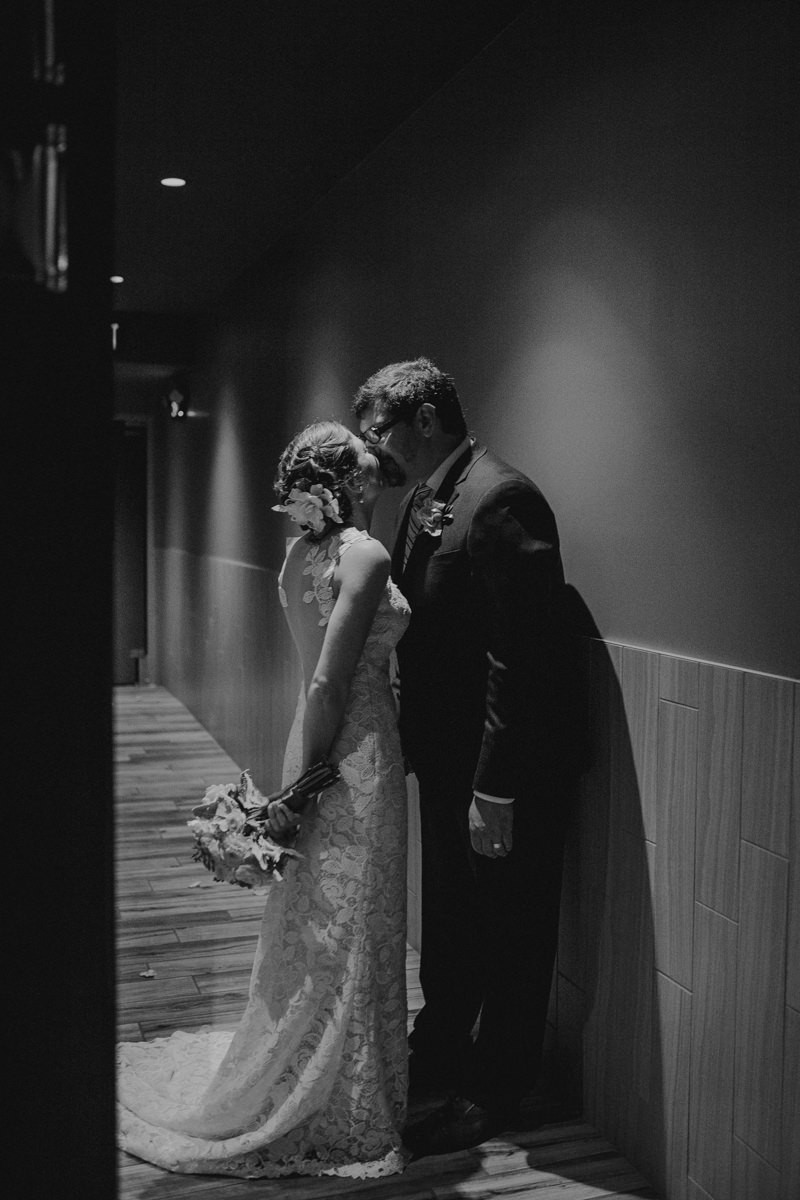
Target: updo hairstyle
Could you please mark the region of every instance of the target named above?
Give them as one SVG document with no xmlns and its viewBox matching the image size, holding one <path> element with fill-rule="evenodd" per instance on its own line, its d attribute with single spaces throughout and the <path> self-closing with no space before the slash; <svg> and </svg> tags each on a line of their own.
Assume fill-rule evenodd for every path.
<svg viewBox="0 0 800 1200">
<path fill-rule="evenodd" d="M 346 524 L 352 516 L 352 502 L 345 485 L 355 486 L 355 478 L 359 470 L 358 451 L 350 431 L 339 422 L 328 420 L 310 424 L 295 436 L 281 455 L 274 484 L 274 490 L 281 505 L 286 502 L 293 487 L 305 481 L 310 485 L 319 484 L 328 489 L 337 501 L 342 522 Z M 318 537 L 324 537 L 329 530 L 329 522 L 327 527 Z"/>
</svg>

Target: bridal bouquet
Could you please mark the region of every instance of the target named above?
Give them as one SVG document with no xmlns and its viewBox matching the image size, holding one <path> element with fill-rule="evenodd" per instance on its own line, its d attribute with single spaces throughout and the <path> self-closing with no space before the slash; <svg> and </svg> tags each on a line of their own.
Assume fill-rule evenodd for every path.
<svg viewBox="0 0 800 1200">
<path fill-rule="evenodd" d="M 273 878 L 282 879 L 282 872 L 290 858 L 301 856 L 284 840 L 276 840 L 266 829 L 269 803 L 278 800 L 294 811 L 300 811 L 310 799 L 339 778 L 338 769 L 323 761 L 309 768 L 295 782 L 278 792 L 265 796 L 255 787 L 248 771 L 243 772 L 238 783 L 212 785 L 207 789 L 202 803 L 193 808 L 193 818 L 187 822 L 196 843 L 194 859 L 211 871 L 217 881 L 225 881 L 249 888 L 264 886 Z"/>
</svg>

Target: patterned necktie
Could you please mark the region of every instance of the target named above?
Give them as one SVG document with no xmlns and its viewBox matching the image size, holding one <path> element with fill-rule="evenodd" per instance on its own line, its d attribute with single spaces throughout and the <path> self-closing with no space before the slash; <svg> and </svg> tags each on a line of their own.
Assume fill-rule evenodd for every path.
<svg viewBox="0 0 800 1200">
<path fill-rule="evenodd" d="M 411 502 L 406 538 L 403 564 L 405 568 L 413 544 L 421 527 L 420 511 L 426 502 L 432 494 L 432 489 L 423 483 L 418 488 Z"/>
</svg>

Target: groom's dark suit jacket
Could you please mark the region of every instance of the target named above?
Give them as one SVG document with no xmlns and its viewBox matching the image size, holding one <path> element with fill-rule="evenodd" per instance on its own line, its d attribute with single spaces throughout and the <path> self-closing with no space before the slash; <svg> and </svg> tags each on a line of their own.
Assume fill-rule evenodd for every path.
<svg viewBox="0 0 800 1200">
<path fill-rule="evenodd" d="M 573 644 L 563 629 L 564 579 L 555 518 L 544 496 L 528 478 L 475 443 L 452 467 L 434 498 L 447 502 L 447 516 L 440 537 L 419 533 L 404 570 L 402 562 L 411 492 L 400 507 L 391 575 L 411 604 L 411 622 L 398 647 L 401 733 L 405 753 L 418 776 L 436 780 L 460 764 L 471 774 L 474 789 L 493 795 L 523 800 L 538 775 L 576 766 L 580 740 L 572 724 Z"/>
</svg>

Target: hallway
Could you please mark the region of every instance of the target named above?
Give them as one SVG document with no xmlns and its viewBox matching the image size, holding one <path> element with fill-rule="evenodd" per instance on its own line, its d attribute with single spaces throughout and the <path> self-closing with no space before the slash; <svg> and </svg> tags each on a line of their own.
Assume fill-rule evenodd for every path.
<svg viewBox="0 0 800 1200">
<path fill-rule="evenodd" d="M 131 686 L 114 689 L 117 889 L 118 1035 L 123 1041 L 166 1036 L 176 1028 L 191 1030 L 207 1024 L 219 1028 L 234 1027 L 243 1009 L 262 901 L 245 890 L 214 883 L 204 869 L 192 861 L 190 838 L 184 824 L 190 808 L 209 784 L 235 778 L 240 770 L 182 705 L 163 688 Z M 454 1197 L 534 1197 L 538 1200 L 618 1200 L 655 1198 L 656 1193 L 608 1143 L 579 1120 L 499 1137 L 474 1150 L 412 1164 L 403 1175 L 359 1183 L 351 1180 L 307 1179 L 274 1182 L 173 1175 L 120 1153 L 119 1200 L 187 1200 L 191 1197 L 218 1200 L 257 1195 L 260 1200 L 356 1196 L 379 1200 L 447 1200 Z M 421 1003 L 415 951 L 409 948 L 407 962 L 410 1020 Z"/>
</svg>

